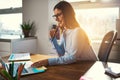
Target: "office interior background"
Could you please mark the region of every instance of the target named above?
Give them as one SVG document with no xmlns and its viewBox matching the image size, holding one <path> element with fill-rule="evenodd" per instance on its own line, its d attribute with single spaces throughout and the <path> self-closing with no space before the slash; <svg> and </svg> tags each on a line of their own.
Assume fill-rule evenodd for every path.
<svg viewBox="0 0 120 80">
<path fill-rule="evenodd" d="M 53 12 L 53 8 L 55 4 L 63 0 L 1 0 L 0 3 L 0 37 L 3 38 L 11 38 L 18 38 L 23 35 L 20 25 L 22 23 L 30 20 L 35 22 L 35 26 L 33 30 L 32 28 L 31 35 L 32 36 L 36 36 L 37 38 L 36 52 L 34 53 L 45 54 L 56 54 L 56 52 L 54 48 L 49 39 L 49 31 L 54 24 L 57 24 L 55 20 L 53 19 L 52 15 L 54 14 Z M 66 0 L 66 1 L 70 2 L 74 9 L 76 13 L 76 17 L 81 27 L 85 30 L 89 37 L 96 54 L 98 53 L 99 48 L 101 41 L 103 37 L 107 32 L 111 30 L 115 30 L 118 31 L 118 37 L 116 43 L 112 49 L 110 56 L 110 61 L 120 62 L 120 53 L 119 55 L 120 49 L 120 41 L 119 43 L 120 37 L 120 0 Z M 8 52 L 2 53 L 2 51 L 0 51 L 0 55 L 7 54 L 11 54 Z"/>
</svg>

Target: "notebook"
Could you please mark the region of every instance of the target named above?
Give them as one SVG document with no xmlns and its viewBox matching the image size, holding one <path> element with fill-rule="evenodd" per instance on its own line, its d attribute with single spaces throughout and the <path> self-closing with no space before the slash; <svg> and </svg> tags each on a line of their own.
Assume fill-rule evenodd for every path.
<svg viewBox="0 0 120 80">
<path fill-rule="evenodd" d="M 31 64 L 34 63 L 30 61 L 26 61 L 24 62 L 14 62 L 14 69 L 13 76 L 15 76 L 17 71 L 18 66 L 22 63 L 23 65 L 25 62 L 24 68 L 22 72 L 21 76 L 26 75 L 34 74 L 38 73 L 45 72 L 47 68 L 43 66 L 44 67 L 36 68 L 31 67 Z M 5 66 L 6 71 L 8 72 L 10 61 L 9 63 L 5 63 L 2 59 L 1 57 L 0 59 L 0 63 L 1 63 L 4 68 Z"/>
<path fill-rule="evenodd" d="M 12 53 L 8 59 L 8 61 L 21 61 L 30 60 L 31 58 L 30 57 L 30 53 Z"/>
</svg>

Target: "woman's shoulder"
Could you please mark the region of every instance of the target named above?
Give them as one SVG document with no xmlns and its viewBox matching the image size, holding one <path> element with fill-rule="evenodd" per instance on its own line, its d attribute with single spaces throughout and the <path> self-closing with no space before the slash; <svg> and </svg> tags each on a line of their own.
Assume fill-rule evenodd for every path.
<svg viewBox="0 0 120 80">
<path fill-rule="evenodd" d="M 74 29 L 74 32 L 77 33 L 83 33 L 85 31 L 80 27 L 78 27 Z"/>
<path fill-rule="evenodd" d="M 80 37 L 78 36 L 83 37 L 88 37 L 85 31 L 83 31 L 85 30 L 80 27 L 76 28 L 74 30 L 74 34 L 76 37 Z"/>
</svg>

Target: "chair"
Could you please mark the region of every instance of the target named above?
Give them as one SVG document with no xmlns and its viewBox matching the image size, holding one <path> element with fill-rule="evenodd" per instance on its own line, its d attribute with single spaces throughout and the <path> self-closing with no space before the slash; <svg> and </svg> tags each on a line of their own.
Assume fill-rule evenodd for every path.
<svg viewBox="0 0 120 80">
<path fill-rule="evenodd" d="M 100 46 L 98 54 L 99 61 L 105 62 L 106 64 L 107 61 L 111 50 L 115 40 L 116 40 L 117 36 L 117 32 L 113 31 L 109 31 L 104 37 Z"/>
</svg>

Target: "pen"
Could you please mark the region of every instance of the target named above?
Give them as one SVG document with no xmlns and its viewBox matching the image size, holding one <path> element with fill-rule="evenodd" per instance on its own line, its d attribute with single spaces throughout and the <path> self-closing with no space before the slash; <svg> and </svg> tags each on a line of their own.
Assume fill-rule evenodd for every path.
<svg viewBox="0 0 120 80">
<path fill-rule="evenodd" d="M 14 72 L 13 74 L 14 70 L 14 62 L 12 60 L 11 69 L 11 74 L 12 78 L 13 76 Z"/>
<path fill-rule="evenodd" d="M 9 64 L 9 73 L 13 78 L 14 66 L 14 62 L 13 62 Z"/>
<path fill-rule="evenodd" d="M 20 77 L 25 64 L 24 62 L 24 64 L 20 64 L 18 68 L 16 76 L 17 78 L 17 80 L 20 80 Z"/>
<path fill-rule="evenodd" d="M 11 62 L 9 65 L 9 70 L 8 71 L 11 76 Z"/>
</svg>

